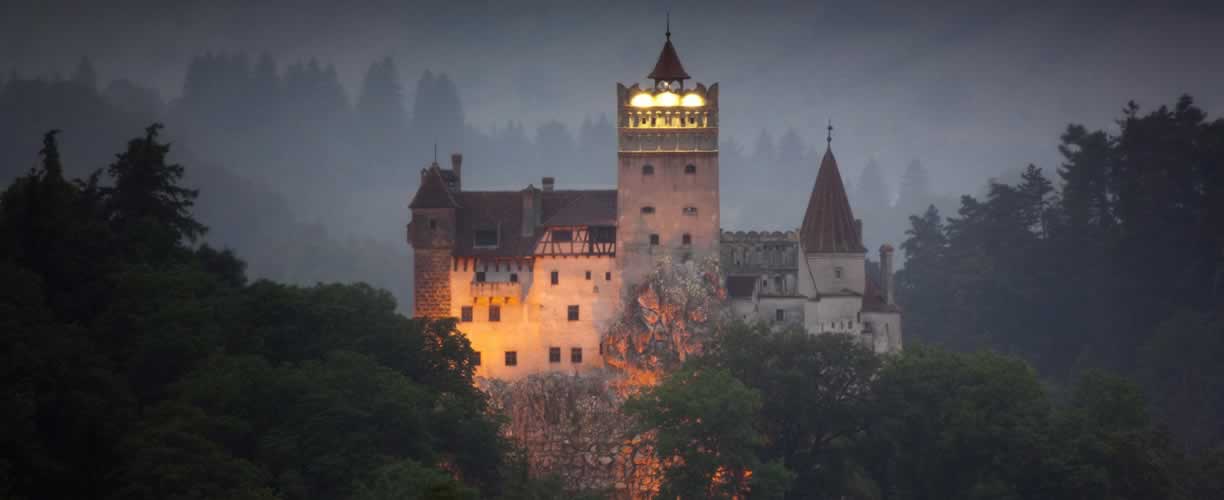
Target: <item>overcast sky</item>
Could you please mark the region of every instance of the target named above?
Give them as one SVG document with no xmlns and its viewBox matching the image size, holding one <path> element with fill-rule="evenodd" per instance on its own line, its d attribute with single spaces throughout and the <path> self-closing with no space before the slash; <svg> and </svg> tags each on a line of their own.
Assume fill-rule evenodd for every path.
<svg viewBox="0 0 1224 500">
<path fill-rule="evenodd" d="M 386 55 L 394 57 L 409 88 L 425 68 L 448 73 L 458 82 L 469 122 L 482 128 L 514 118 L 532 125 L 554 118 L 576 125 L 585 116 L 613 112 L 615 82 L 644 82 L 663 40 L 665 10 L 671 9 L 673 39 L 686 69 L 698 82 L 721 84 L 723 132 L 750 146 L 763 126 L 776 136 L 795 126 L 810 144 L 822 141 L 826 118 L 836 125 L 834 150 L 851 180 L 870 156 L 895 175 L 913 157 L 931 168 L 938 190 L 951 193 L 975 189 L 987 176 L 1032 162 L 1050 169 L 1057 164 L 1056 138 L 1068 121 L 1106 128 L 1130 98 L 1145 106 L 1172 102 L 1180 93 L 1192 94 L 1215 117 L 1224 105 L 1224 2 L 1175 3 L 1161 2 L 849 2 L 675 1 L 671 2 L 487 1 L 482 2 L 338 1 L 28 1 L 0 0 L 0 71 L 12 67 L 25 76 L 68 72 L 82 54 L 93 58 L 103 80 L 123 76 L 160 89 L 167 98 L 178 93 L 189 57 L 207 51 L 271 52 L 281 62 L 313 56 L 336 65 L 351 94 L 371 61 Z M 612 158 L 582 168 L 612 168 Z"/>
</svg>

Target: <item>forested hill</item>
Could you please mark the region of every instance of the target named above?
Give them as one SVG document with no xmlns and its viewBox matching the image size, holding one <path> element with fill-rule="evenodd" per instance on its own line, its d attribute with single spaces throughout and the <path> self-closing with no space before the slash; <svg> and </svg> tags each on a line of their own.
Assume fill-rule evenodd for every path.
<svg viewBox="0 0 1224 500">
<path fill-rule="evenodd" d="M 1154 410 L 1187 450 L 1224 445 L 1224 293 L 1224 119 L 1212 119 L 1187 96 L 1170 106 L 1144 109 L 1133 103 L 1125 107 L 1115 129 L 1107 132 L 1070 124 L 1061 135 L 1058 148 L 1065 160 L 1055 168 L 1029 166 L 1017 184 L 992 183 L 984 197 L 964 196 L 956 214 L 943 214 L 933 208 L 911 218 L 908 238 L 902 246 L 909 259 L 898 277 L 899 299 L 905 308 L 907 342 L 936 344 L 960 350 L 991 349 L 1025 358 L 1058 387 L 1089 368 L 1102 368 L 1140 381 Z"/>
</svg>

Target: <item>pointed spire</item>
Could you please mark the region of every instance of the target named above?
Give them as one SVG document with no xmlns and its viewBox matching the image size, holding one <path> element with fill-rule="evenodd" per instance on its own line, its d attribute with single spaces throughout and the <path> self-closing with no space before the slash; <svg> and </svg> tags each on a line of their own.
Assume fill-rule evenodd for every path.
<svg viewBox="0 0 1224 500">
<path fill-rule="evenodd" d="M 839 170 L 834 156 L 831 150 L 831 135 L 832 127 L 830 122 L 827 139 L 830 146 L 826 151 L 821 162 L 800 231 L 800 241 L 805 253 L 865 253 L 858 224 L 853 215 Z"/>
<path fill-rule="evenodd" d="M 653 71 L 649 74 L 648 78 L 655 80 L 656 84 L 662 81 L 683 81 L 691 78 L 684 69 L 679 59 L 676 51 L 670 39 L 671 34 L 670 29 L 670 14 L 668 12 L 666 34 L 666 40 Z"/>
<path fill-rule="evenodd" d="M 831 149 L 831 140 L 832 140 L 831 136 L 833 129 L 833 127 L 831 123 L 831 119 L 828 120 L 827 133 L 827 149 Z"/>
</svg>

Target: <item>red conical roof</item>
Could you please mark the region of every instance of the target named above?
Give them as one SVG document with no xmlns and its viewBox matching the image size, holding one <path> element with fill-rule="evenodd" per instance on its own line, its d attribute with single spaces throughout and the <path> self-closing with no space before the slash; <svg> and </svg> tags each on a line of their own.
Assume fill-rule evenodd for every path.
<svg viewBox="0 0 1224 500">
<path fill-rule="evenodd" d="M 812 192 L 800 230 L 800 241 L 805 253 L 851 253 L 866 252 L 846 194 L 836 161 L 830 148 L 826 150 L 820 165 Z"/>
<path fill-rule="evenodd" d="M 670 33 L 668 33 L 668 37 L 653 70 L 649 75 L 648 78 L 658 81 L 665 81 L 686 80 L 691 78 L 684 69 L 679 59 L 676 51 L 670 40 Z"/>
</svg>

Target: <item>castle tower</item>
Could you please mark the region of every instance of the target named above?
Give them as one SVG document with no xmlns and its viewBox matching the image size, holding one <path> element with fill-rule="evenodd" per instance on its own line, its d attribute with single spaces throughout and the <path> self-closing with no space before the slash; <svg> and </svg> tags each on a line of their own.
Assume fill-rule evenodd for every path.
<svg viewBox="0 0 1224 500">
<path fill-rule="evenodd" d="M 861 221 L 854 218 L 836 160 L 831 150 L 831 125 L 830 128 L 829 145 L 821 161 L 799 233 L 802 263 L 811 277 L 811 290 L 800 290 L 805 295 L 812 297 L 816 296 L 863 295 L 866 288 L 865 263 L 866 249 L 862 243 Z"/>
<path fill-rule="evenodd" d="M 690 88 L 685 85 L 691 78 L 681 64 L 668 30 L 664 46 L 649 77 L 654 83 L 649 89 L 617 83 L 618 171 L 618 263 L 625 283 L 634 283 L 653 268 L 655 262 L 665 256 L 680 260 L 717 256 L 719 239 L 718 102 L 718 84 L 707 86 L 699 83 Z"/>
<path fill-rule="evenodd" d="M 462 157 L 456 154 L 453 158 L 455 167 L 450 171 L 441 169 L 436 162 L 422 171 L 420 187 L 409 205 L 412 213 L 412 220 L 407 227 L 407 237 L 414 250 L 414 316 L 445 317 L 452 316 L 450 277 L 451 265 L 456 238 L 456 209 L 460 208 L 452 191 L 458 189 L 460 168 Z"/>
</svg>

